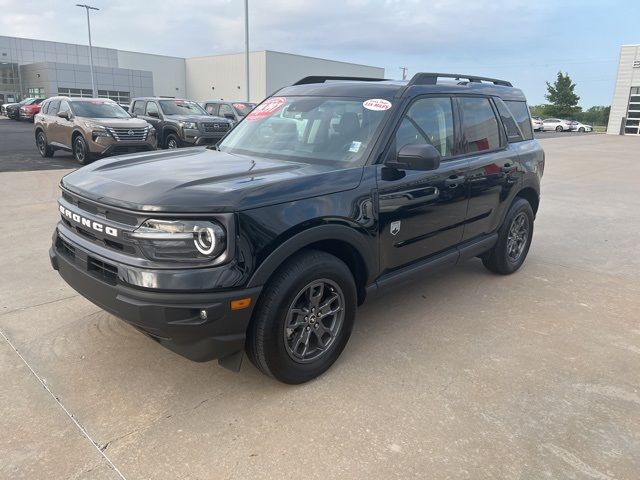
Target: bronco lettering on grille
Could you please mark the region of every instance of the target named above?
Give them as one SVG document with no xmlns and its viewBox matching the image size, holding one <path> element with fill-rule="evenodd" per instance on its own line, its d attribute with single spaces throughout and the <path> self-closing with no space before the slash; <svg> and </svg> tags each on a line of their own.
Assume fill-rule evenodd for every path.
<svg viewBox="0 0 640 480">
<path fill-rule="evenodd" d="M 100 223 L 84 217 L 74 212 L 73 212 L 61 205 L 58 206 L 62 216 L 75 222 L 81 225 L 92 229 L 98 232 L 107 234 L 114 237 L 118 237 L 118 229 L 108 226 L 104 225 Z"/>
</svg>

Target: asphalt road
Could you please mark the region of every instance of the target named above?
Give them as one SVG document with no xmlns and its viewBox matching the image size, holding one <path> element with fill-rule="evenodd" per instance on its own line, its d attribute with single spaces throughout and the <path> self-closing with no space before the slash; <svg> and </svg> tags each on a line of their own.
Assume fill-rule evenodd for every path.
<svg viewBox="0 0 640 480">
<path fill-rule="evenodd" d="M 640 138 L 593 135 L 578 140 L 569 134 L 542 141 L 547 157 L 541 204 L 529 257 L 521 270 L 508 278 L 488 273 L 477 259 L 407 285 L 360 307 L 353 335 L 341 357 L 325 375 L 303 386 L 285 386 L 262 375 L 247 361 L 238 374 L 222 369 L 214 362 L 197 364 L 179 357 L 76 294 L 50 267 L 47 251 L 57 218 L 58 180 L 67 171 L 1 172 L 0 253 L 0 478 L 14 479 L 291 479 L 481 479 L 514 480 L 563 479 L 636 480 L 640 471 L 640 258 L 636 241 L 640 227 Z"/>
<path fill-rule="evenodd" d="M 42 158 L 36 148 L 32 122 L 17 122 L 0 116 L 0 172 L 65 169 L 78 168 L 77 164 L 69 152 L 56 151 L 52 158 Z M 553 132 L 535 133 L 537 138 L 555 138 L 574 137 L 582 135 L 594 135 L 574 132 L 557 133 Z"/>
</svg>

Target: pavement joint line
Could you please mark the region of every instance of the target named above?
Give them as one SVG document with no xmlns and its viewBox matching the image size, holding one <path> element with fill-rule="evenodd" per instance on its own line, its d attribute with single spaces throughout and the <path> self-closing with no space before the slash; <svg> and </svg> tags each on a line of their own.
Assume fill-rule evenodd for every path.
<svg viewBox="0 0 640 480">
<path fill-rule="evenodd" d="M 123 480 L 127 480 L 125 476 L 120 471 L 100 447 L 98 443 L 93 440 L 87 431 L 67 409 L 39 375 L 35 371 L 17 349 L 1 329 L 0 330 L 0 336 L 2 336 L 7 343 L 14 351 L 48 393 L 49 393 L 54 400 L 77 427 L 80 431 L 91 443 L 98 452 L 107 462 L 111 467 L 119 476 Z"/>
<path fill-rule="evenodd" d="M 0 313 L 0 317 L 6 315 L 17 312 L 27 310 L 33 308 L 42 306 L 74 298 L 79 296 L 79 294 L 74 294 L 74 295 L 52 300 L 45 302 L 37 304 L 24 306 L 25 307 L 20 307 L 9 310 L 5 312 Z"/>
</svg>

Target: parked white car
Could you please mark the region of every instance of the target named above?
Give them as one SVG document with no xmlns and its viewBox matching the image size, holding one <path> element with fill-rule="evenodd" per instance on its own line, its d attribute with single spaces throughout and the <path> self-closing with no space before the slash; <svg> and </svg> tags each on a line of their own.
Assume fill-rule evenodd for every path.
<svg viewBox="0 0 640 480">
<path fill-rule="evenodd" d="M 555 130 L 556 132 L 571 131 L 572 122 L 568 120 L 559 119 L 555 118 L 543 119 L 542 131 L 551 131 Z"/>
<path fill-rule="evenodd" d="M 541 118 L 542 117 L 532 117 L 531 119 L 532 127 L 534 131 L 541 131 L 542 129 L 543 122 Z"/>
<path fill-rule="evenodd" d="M 577 121 L 573 121 L 571 125 L 571 129 L 572 131 L 585 132 L 592 132 L 593 128 L 591 125 L 583 124 L 582 123 Z"/>
</svg>

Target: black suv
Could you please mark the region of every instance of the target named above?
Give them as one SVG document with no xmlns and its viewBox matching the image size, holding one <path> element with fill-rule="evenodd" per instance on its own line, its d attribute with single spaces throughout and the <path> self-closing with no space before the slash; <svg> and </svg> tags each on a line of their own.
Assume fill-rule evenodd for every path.
<svg viewBox="0 0 640 480">
<path fill-rule="evenodd" d="M 132 100 L 129 111 L 132 116 L 141 118 L 153 125 L 158 133 L 158 146 L 171 149 L 187 146 L 214 145 L 232 128 L 232 122 L 228 119 L 210 116 L 195 102 L 187 100 L 168 98 L 154 98 L 136 98 Z"/>
<path fill-rule="evenodd" d="M 477 77 L 421 73 L 408 82 L 335 77 L 308 77 L 266 99 L 239 123 L 217 147 L 150 153 L 97 162 L 67 175 L 61 181 L 60 215 L 50 252 L 52 265 L 77 292 L 179 354 L 200 361 L 218 358 L 221 365 L 238 370 L 245 350 L 259 370 L 286 383 L 302 383 L 322 373 L 337 359 L 349 339 L 358 305 L 378 290 L 478 256 L 490 271 L 509 275 L 522 265 L 530 247 L 545 156 L 533 133 L 524 94 L 504 81 Z"/>
</svg>

